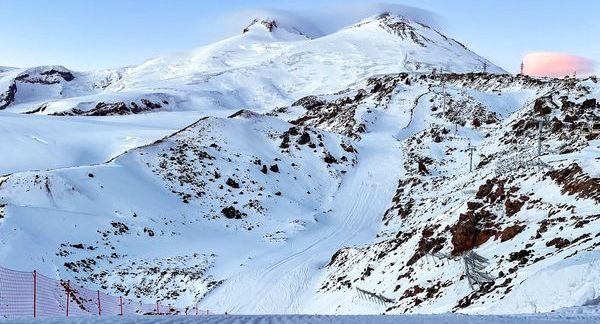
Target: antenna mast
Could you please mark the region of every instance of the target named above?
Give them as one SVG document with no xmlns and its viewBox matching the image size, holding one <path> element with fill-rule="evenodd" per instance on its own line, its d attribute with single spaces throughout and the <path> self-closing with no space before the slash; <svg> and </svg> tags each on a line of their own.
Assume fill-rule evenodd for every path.
<svg viewBox="0 0 600 324">
<path fill-rule="evenodd" d="M 523 75 L 524 75 L 524 63 L 522 60 L 520 67 L 520 74 Z"/>
</svg>

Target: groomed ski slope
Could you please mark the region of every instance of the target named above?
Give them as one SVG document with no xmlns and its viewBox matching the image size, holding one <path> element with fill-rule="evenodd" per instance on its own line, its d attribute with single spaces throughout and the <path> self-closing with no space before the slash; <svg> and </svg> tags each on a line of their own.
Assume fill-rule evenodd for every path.
<svg viewBox="0 0 600 324">
<path fill-rule="evenodd" d="M 600 323 L 600 315 L 592 313 L 585 312 L 581 314 L 558 313 L 506 316 L 473 316 L 449 314 L 439 315 L 398 315 L 376 316 L 372 315 L 356 316 L 299 315 L 241 315 L 179 316 L 125 316 L 81 317 L 37 319 L 20 319 L 4 321 L 0 319 L 0 323 L 20 323 L 53 324 L 63 323 L 78 324 L 111 324 L 115 323 L 122 324 L 193 324 L 197 323 L 210 324 L 347 324 L 518 324 L 575 324 L 584 323 L 589 324 Z"/>
<path fill-rule="evenodd" d="M 311 233 L 295 236 L 288 242 L 288 246 L 275 248 L 254 259 L 250 267 L 226 279 L 224 283 L 201 300 L 200 306 L 217 313 L 244 314 L 330 314 L 336 311 L 332 306 L 315 299 L 314 295 L 325 277 L 325 267 L 340 247 L 365 244 L 373 240 L 378 232 L 382 217 L 396 190 L 397 182 L 403 171 L 401 160 L 400 143 L 393 136 L 408 122 L 404 114 L 387 114 L 380 118 L 375 118 L 377 126 L 358 143 L 359 161 L 358 165 L 346 175 L 338 190 L 325 199 L 321 209 L 314 214 L 320 225 L 310 229 Z M 379 306 L 368 311 L 374 314 L 380 313 Z"/>
</svg>

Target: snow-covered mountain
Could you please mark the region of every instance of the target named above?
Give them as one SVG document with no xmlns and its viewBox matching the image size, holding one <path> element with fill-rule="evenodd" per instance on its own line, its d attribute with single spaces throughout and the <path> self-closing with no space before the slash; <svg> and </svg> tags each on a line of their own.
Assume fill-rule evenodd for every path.
<svg viewBox="0 0 600 324">
<path fill-rule="evenodd" d="M 457 42 L 426 26 L 396 15 L 384 14 L 369 18 L 332 34 L 314 38 L 305 35 L 301 27 L 295 27 L 285 21 L 257 18 L 239 35 L 192 51 L 150 60 L 140 65 L 114 70 L 78 73 L 58 66 L 39 67 L 30 69 L 18 69 L 0 72 L 0 108 L 20 112 L 67 115 L 119 115 L 158 110 L 197 110 L 215 106 L 234 111 L 242 108 L 260 110 L 287 105 L 306 95 L 339 91 L 360 80 L 377 74 L 403 72 L 430 72 L 433 68 L 456 72 L 482 71 L 485 63 L 489 72 L 505 72 Z"/>
<path fill-rule="evenodd" d="M 283 21 L 257 18 L 238 36 L 186 53 L 155 59 L 140 65 L 117 70 L 76 73 L 58 65 L 26 69 L 0 68 L 1 135 L 0 149 L 13 151 L 0 168 L 0 265 L 26 270 L 33 269 L 93 288 L 146 301 L 159 300 L 185 306 L 200 300 L 201 308 L 230 313 L 442 313 L 524 313 L 598 303 L 599 263 L 600 141 L 597 134 L 582 135 L 581 124 L 600 120 L 599 87 L 596 77 L 555 79 L 510 75 L 439 32 L 400 16 L 382 13 L 329 35 L 318 35 Z M 544 120 L 542 156 L 537 158 L 538 120 Z"/>
</svg>

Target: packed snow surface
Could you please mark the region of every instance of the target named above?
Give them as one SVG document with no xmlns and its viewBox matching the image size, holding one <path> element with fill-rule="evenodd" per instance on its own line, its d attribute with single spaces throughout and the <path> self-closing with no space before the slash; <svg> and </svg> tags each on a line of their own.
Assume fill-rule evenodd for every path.
<svg viewBox="0 0 600 324">
<path fill-rule="evenodd" d="M 219 315 L 197 316 L 129 316 L 83 317 L 36 319 L 0 320 L 0 323 L 10 324 L 15 323 L 21 323 L 26 324 L 30 323 L 53 324 L 63 323 L 76 324 L 164 324 L 194 324 L 198 323 L 207 324 L 585 324 L 600 323 L 600 315 L 594 312 L 584 311 L 580 313 L 537 314 L 516 316 L 473 316 L 448 314 L 444 315 L 388 315 L 338 316 L 316 315 Z"/>
</svg>

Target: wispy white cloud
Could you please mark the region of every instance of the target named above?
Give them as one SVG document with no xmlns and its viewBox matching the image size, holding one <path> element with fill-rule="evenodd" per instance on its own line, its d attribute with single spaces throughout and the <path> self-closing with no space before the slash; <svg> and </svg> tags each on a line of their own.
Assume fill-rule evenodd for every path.
<svg viewBox="0 0 600 324">
<path fill-rule="evenodd" d="M 368 17 L 386 12 L 402 15 L 410 19 L 427 25 L 437 29 L 441 27 L 441 16 L 432 12 L 415 7 L 397 4 L 385 3 L 366 3 L 356 2 L 335 6 L 326 6 L 294 11 L 271 9 L 261 9 L 241 11 L 230 14 L 220 19 L 221 29 L 226 34 L 234 35 L 238 33 L 251 22 L 254 18 L 264 18 L 277 20 L 286 24 L 302 30 L 302 32 L 312 37 L 316 37 L 332 33 L 343 28 L 356 23 Z"/>
</svg>

